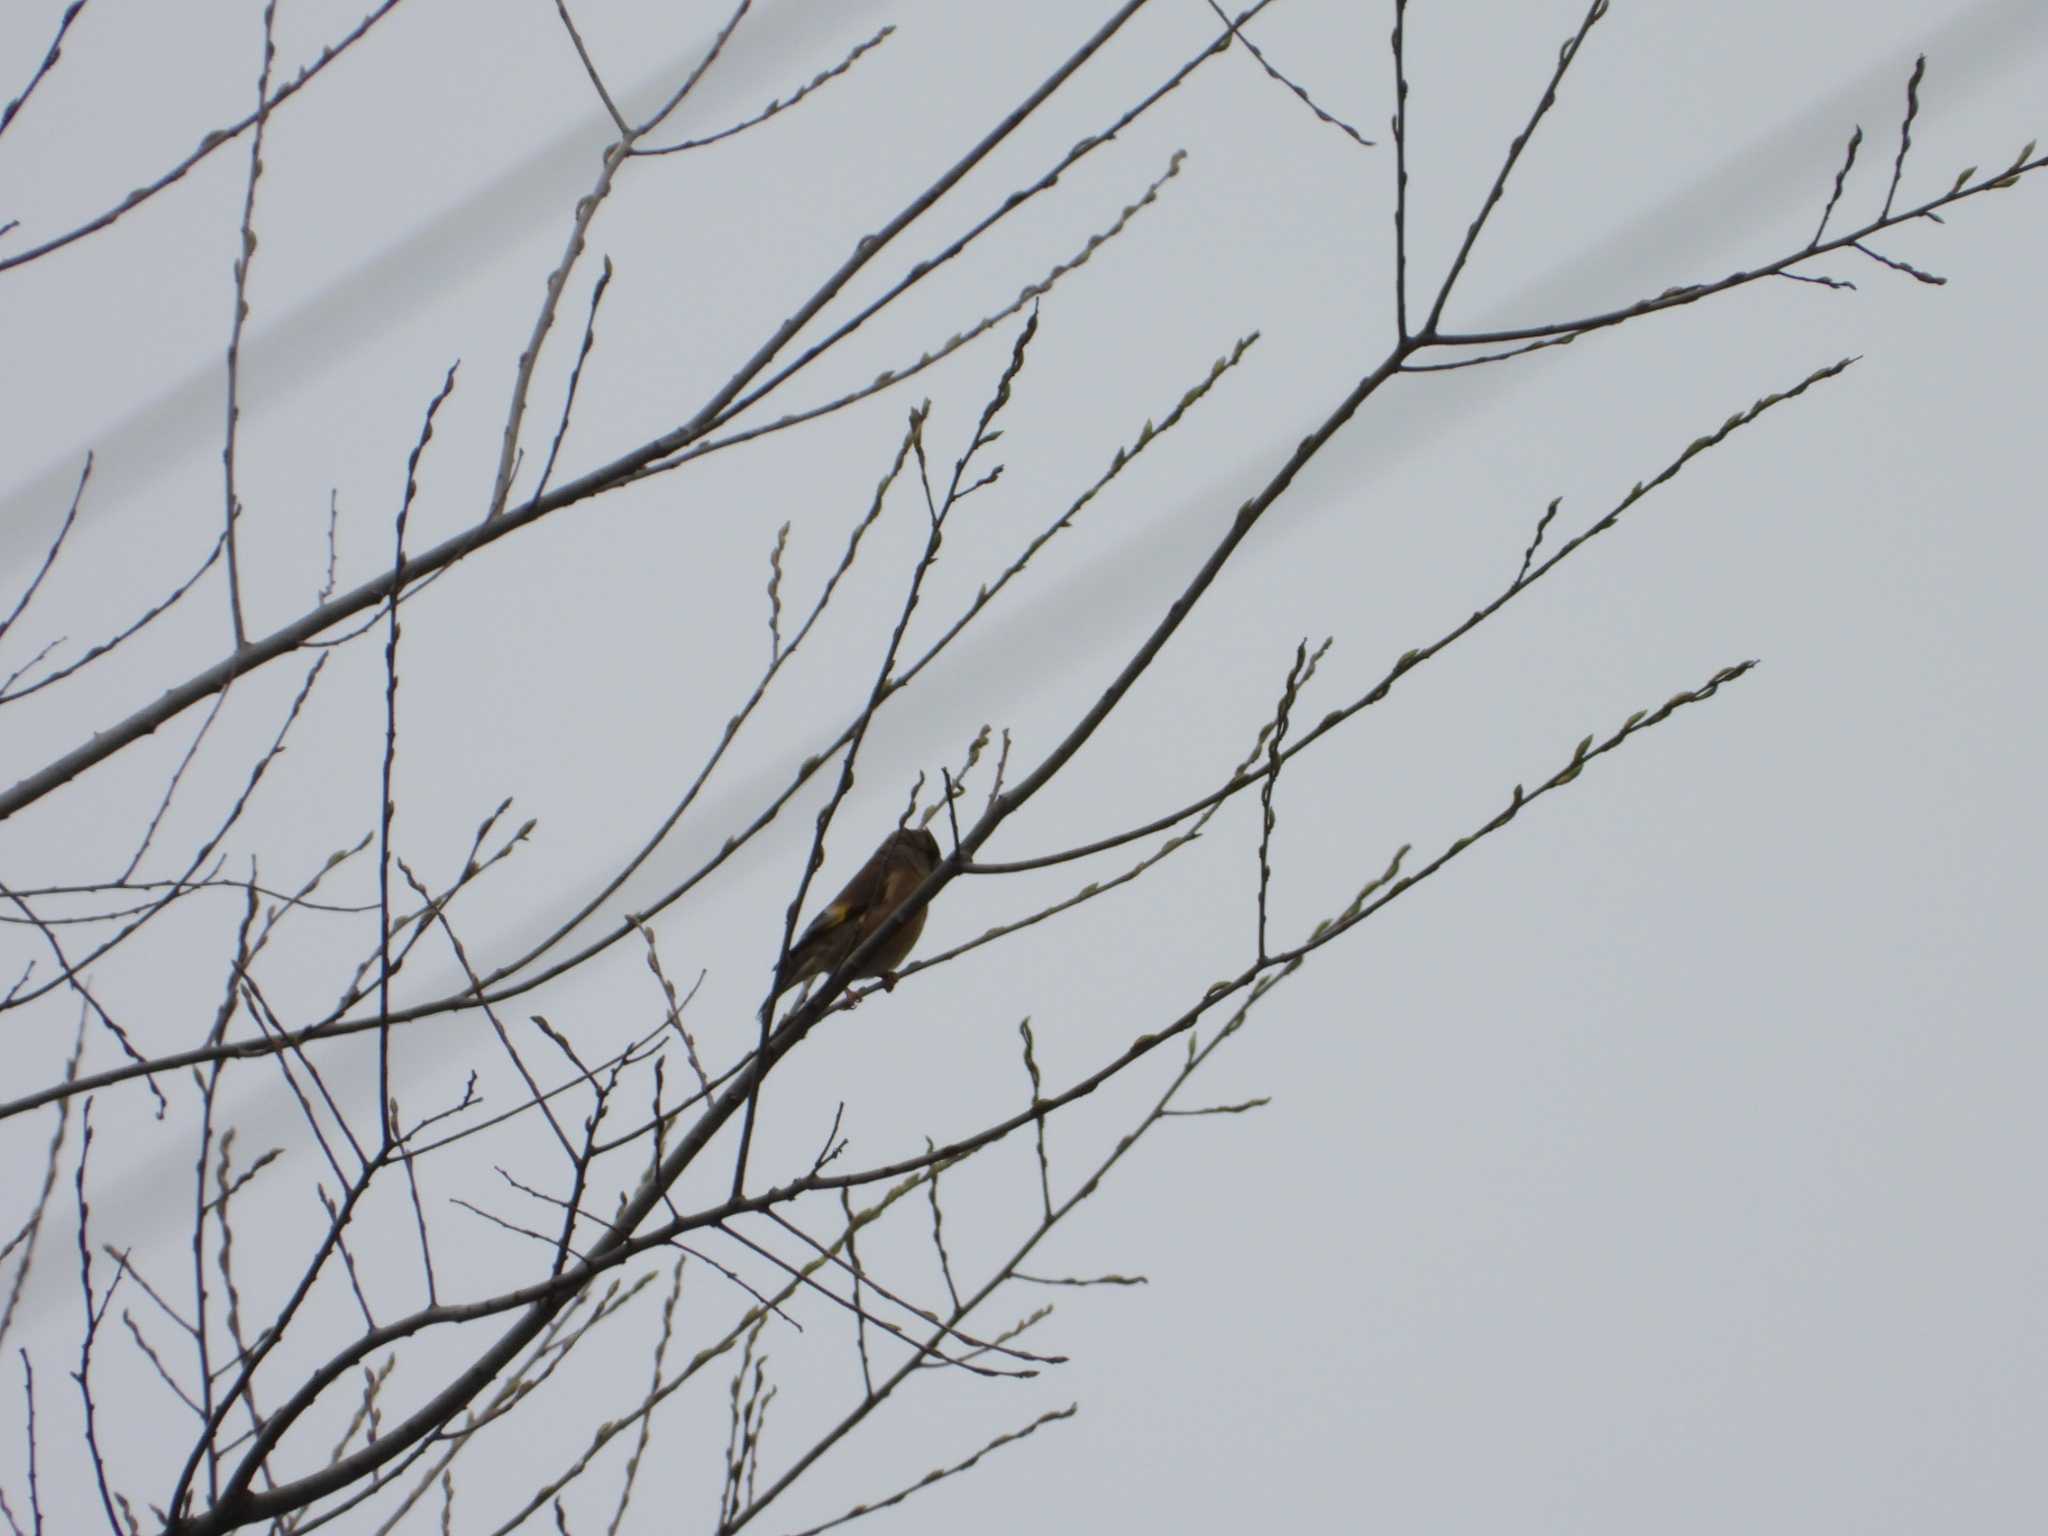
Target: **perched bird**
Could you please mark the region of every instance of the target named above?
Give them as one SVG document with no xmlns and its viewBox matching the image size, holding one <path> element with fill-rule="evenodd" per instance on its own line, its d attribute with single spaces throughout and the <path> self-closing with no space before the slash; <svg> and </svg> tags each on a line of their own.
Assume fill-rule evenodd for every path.
<svg viewBox="0 0 2048 1536">
<path fill-rule="evenodd" d="M 875 932 L 938 865 L 942 856 L 938 842 L 929 830 L 900 828 L 890 834 L 836 898 L 810 924 L 790 950 L 776 980 L 773 997 L 816 976 L 829 974 Z M 855 978 L 880 977 L 893 981 L 893 971 L 908 955 L 923 929 L 926 913 L 921 909 L 896 929 L 881 947 L 869 955 Z"/>
</svg>

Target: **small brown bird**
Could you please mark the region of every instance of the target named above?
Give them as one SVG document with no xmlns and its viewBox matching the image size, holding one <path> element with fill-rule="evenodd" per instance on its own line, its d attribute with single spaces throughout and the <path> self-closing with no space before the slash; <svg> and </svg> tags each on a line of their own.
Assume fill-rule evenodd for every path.
<svg viewBox="0 0 2048 1536">
<path fill-rule="evenodd" d="M 938 841 L 928 830 L 900 828 L 890 834 L 836 898 L 810 924 L 790 950 L 776 980 L 773 997 L 816 976 L 829 974 L 875 932 L 938 865 L 942 857 Z M 926 911 L 920 910 L 900 925 L 852 978 L 880 977 L 893 981 L 893 970 L 906 959 L 924 927 Z"/>
</svg>

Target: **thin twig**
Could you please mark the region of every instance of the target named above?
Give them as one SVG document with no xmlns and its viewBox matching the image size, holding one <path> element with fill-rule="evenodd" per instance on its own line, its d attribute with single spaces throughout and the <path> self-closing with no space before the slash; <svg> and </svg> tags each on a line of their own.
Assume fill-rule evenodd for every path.
<svg viewBox="0 0 2048 1536">
<path fill-rule="evenodd" d="M 1912 127 L 1918 111 L 1918 88 L 1925 74 L 1926 58 L 1924 54 L 1918 56 L 1907 84 L 1907 104 L 1900 132 L 1900 141 L 1886 197 L 1880 217 L 1889 219 L 1903 173 L 1903 167 L 1910 149 Z"/>
<path fill-rule="evenodd" d="M 94 455 L 88 450 L 73 496 L 55 537 L 43 560 L 6 619 L 0 621 L 0 639 L 4 637 L 25 611 L 54 564 L 68 535 L 75 523 L 82 497 L 94 465 Z M 86 0 L 76 0 L 65 20 L 66 26 Z"/>
<path fill-rule="evenodd" d="M 129 193 L 119 204 L 62 234 L 0 260 L 0 272 L 31 262 L 99 231 L 183 178 L 202 160 L 253 126 L 259 114 L 253 112 L 235 122 L 205 135 L 196 148 L 159 177 Z M 338 41 L 324 46 L 315 61 L 303 69 L 292 81 L 278 89 L 259 110 L 272 111 L 301 91 L 324 70 L 353 48 L 375 25 L 395 10 L 401 0 L 383 0 Z"/>
<path fill-rule="evenodd" d="M 1074 1417 L 1079 1410 L 1076 1404 L 1063 1409 L 1044 1413 L 1020 1429 L 998 1435 L 962 1461 L 931 1471 L 916 1482 L 874 1503 L 856 1505 L 841 1515 L 798 1532 L 794 1536 L 814 1536 L 862 1517 L 899 1504 L 926 1488 L 945 1479 L 968 1471 L 992 1452 L 1028 1437 L 1044 1426 Z"/>
<path fill-rule="evenodd" d="M 1406 0 L 1394 0 L 1394 23 L 1391 36 L 1395 99 L 1391 127 L 1395 151 L 1395 199 L 1393 216 L 1395 240 L 1394 265 L 1394 300 L 1397 339 L 1404 342 L 1409 336 L 1407 297 L 1407 235 L 1406 220 L 1408 185 L 1407 156 L 1408 127 L 1406 113 L 1408 91 L 1404 52 Z"/>
<path fill-rule="evenodd" d="M 263 169 L 263 142 L 271 108 L 270 81 L 275 59 L 275 0 L 267 0 L 263 13 L 262 59 L 259 73 L 256 111 L 241 213 L 239 253 L 233 267 L 233 310 L 227 352 L 226 422 L 223 458 L 225 505 L 223 538 L 233 645 L 238 652 L 247 644 L 241 589 L 237 529 L 242 509 L 237 490 L 235 472 L 239 417 L 240 348 L 248 313 L 248 276 L 257 245 L 254 223 L 255 192 Z"/>
<path fill-rule="evenodd" d="M 567 385 L 563 407 L 548 455 L 534 493 L 536 497 L 543 495 L 550 480 L 570 423 L 584 365 L 593 348 L 595 324 L 599 307 L 612 278 L 614 270 L 610 257 L 605 256 L 599 277 L 594 285 L 588 307 L 585 330 Z"/>
<path fill-rule="evenodd" d="M 663 156 L 715 144 L 761 124 L 791 108 L 822 86 L 847 73 L 861 56 L 887 40 L 895 31 L 894 25 L 885 25 L 875 34 L 857 45 L 837 64 L 819 73 L 785 98 L 773 100 L 757 114 L 711 134 L 665 146 L 633 149 L 634 156 L 649 157 Z"/>
<path fill-rule="evenodd" d="M 1330 113 L 1315 101 L 1307 90 L 1279 70 L 1251 40 L 1237 23 L 1233 22 L 1217 0 L 1208 0 L 1209 7 L 1269 77 L 1289 90 L 1322 122 L 1339 130 L 1361 147 L 1373 147 L 1373 142 L 1365 138 L 1350 124 Z"/>
<path fill-rule="evenodd" d="M 1818 245 L 1824 236 L 1831 217 L 1840 200 L 1847 178 L 1854 166 L 1863 138 L 1863 133 L 1860 124 L 1855 126 L 1848 141 L 1844 161 L 1835 178 L 1833 186 L 1814 234 L 1809 242 L 1809 246 Z"/>
<path fill-rule="evenodd" d="M 163 599 L 150 607 L 128 625 L 106 640 L 91 647 L 77 659 L 21 687 L 14 686 L 18 673 L 0 691 L 0 703 L 25 697 L 60 682 L 116 648 L 175 606 L 213 566 L 224 550 L 224 538 L 217 537 L 209 552 L 192 574 Z M 219 680 L 218 686 L 207 690 L 209 694 L 223 691 L 232 683 L 234 675 L 231 671 Z"/>
<path fill-rule="evenodd" d="M 69 29 L 84 7 L 86 0 L 72 0 L 60 19 L 56 32 L 42 61 L 20 94 L 0 112 L 0 135 L 4 133 L 41 82 L 54 68 L 60 60 L 62 44 Z"/>
<path fill-rule="evenodd" d="M 1593 0 L 1577 29 L 1560 50 L 1557 64 L 1525 127 L 1512 141 L 1500 167 L 1440 285 L 1421 334 L 1435 336 L 1450 297 L 1491 214 L 1501 200 L 1510 177 L 1532 137 L 1556 101 L 1558 89 L 1592 27 L 1608 13 L 1609 0 Z"/>
<path fill-rule="evenodd" d="M 405 535 L 410 512 L 417 493 L 419 465 L 432 438 L 435 416 L 454 388 L 459 364 L 450 364 L 441 387 L 427 407 L 421 429 L 408 460 L 403 495 L 394 520 L 392 601 L 387 604 L 387 639 L 385 649 L 385 732 L 380 767 L 378 892 L 379 898 L 380 964 L 378 980 L 380 1011 L 388 1012 L 392 966 L 390 946 L 391 926 L 390 873 L 393 862 L 392 829 L 395 814 L 394 777 L 398 745 L 398 653 L 401 631 L 397 598 L 405 565 Z M 387 1154 L 396 1142 L 397 1133 L 390 1090 L 390 1033 L 388 1027 L 379 1031 L 378 1068 L 380 1143 Z"/>
<path fill-rule="evenodd" d="M 630 137 L 632 131 L 606 87 L 571 17 L 565 0 L 556 0 L 557 11 L 590 80 L 607 112 L 623 137 Z"/>
</svg>

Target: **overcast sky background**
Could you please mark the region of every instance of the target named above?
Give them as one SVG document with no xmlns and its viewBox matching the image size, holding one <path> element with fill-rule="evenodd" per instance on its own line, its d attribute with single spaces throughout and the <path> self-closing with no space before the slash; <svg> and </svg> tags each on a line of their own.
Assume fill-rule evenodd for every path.
<svg viewBox="0 0 2048 1536">
<path fill-rule="evenodd" d="M 1973 200 L 1878 247 L 1950 279 L 1934 288 L 1860 258 L 1825 263 L 1854 292 L 1779 280 L 1497 367 L 1397 380 L 1302 474 L 1122 710 L 985 853 L 992 859 L 1063 849 L 1164 811 L 1217 784 L 1268 716 L 1298 641 L 1335 638 L 1297 721 L 1350 701 L 1512 578 L 1543 508 L 1562 497 L 1553 539 L 1578 532 L 1731 413 L 1849 354 L 1862 359 L 1695 462 L 1612 531 L 1282 777 L 1275 844 L 1276 932 L 1301 936 L 1408 842 L 1427 859 L 1562 766 L 1589 733 L 1749 657 L 1764 664 L 1605 759 L 1342 942 L 1266 1002 L 1196 1084 L 1194 1102 L 1272 1097 L 1248 1116 L 1169 1122 L 1145 1140 L 1030 1268 L 1149 1277 L 1145 1288 L 1055 1292 L 1033 1346 L 1072 1358 L 1031 1383 L 923 1377 L 756 1528 L 797 1530 L 972 1452 L 990 1436 L 1078 1400 L 1082 1412 L 875 1519 L 910 1531 L 1344 1526 L 1415 1532 L 2029 1529 L 2048 1515 L 2048 1228 L 2040 930 L 2044 534 L 2035 468 L 2048 205 L 2038 184 Z M 1260 340 L 1182 427 L 1165 436 L 922 682 L 880 715 L 814 897 L 825 896 L 986 721 L 1035 764 L 1130 654 L 1242 502 L 1389 341 L 1391 150 L 1387 7 L 1279 0 L 1253 35 L 1289 73 L 1378 147 L 1329 129 L 1238 50 L 792 388 L 790 407 L 899 366 L 1010 298 L 1110 222 L 1185 149 L 1157 204 L 1046 299 L 998 451 L 1005 475 L 958 513 L 911 642 L 937 631 L 1150 420 L 1248 333 Z M 334 495 L 343 583 L 388 564 L 392 519 L 421 415 L 454 360 L 407 539 L 421 548 L 478 517 L 488 497 L 512 371 L 610 128 L 546 0 L 412 0 L 270 124 L 244 350 L 241 489 L 250 629 L 295 618 L 320 586 Z M 432 881 L 458 870 L 477 823 L 507 794 L 535 835 L 455 909 L 480 965 L 519 953 L 586 898 L 690 779 L 767 661 L 766 578 L 776 528 L 791 522 L 785 591 L 806 606 L 865 509 L 905 415 L 928 395 L 935 463 L 949 466 L 1015 336 L 1014 322 L 898 391 L 574 509 L 457 568 L 405 609 L 398 850 Z M 1929 56 L 1902 201 L 1929 197 L 2047 130 L 2048 14 L 2026 0 L 1623 1 L 1598 28 L 1477 250 L 1452 325 L 1484 330 L 1605 309 L 1783 255 L 1811 235 L 1845 140 L 1867 134 L 1838 223 L 1882 203 L 1916 53 Z M 558 481 L 681 421 L 850 250 L 1031 89 L 1110 8 L 764 0 L 667 138 L 723 128 L 837 61 L 886 22 L 892 39 L 794 111 L 727 144 L 630 168 L 598 220 L 535 388 L 526 484 L 545 449 L 599 257 L 616 265 Z M 0 276 L 0 590 L 12 602 L 95 454 L 78 528 L 21 630 L 0 641 L 0 676 L 67 635 L 73 655 L 178 581 L 218 530 L 225 344 L 245 145 L 79 244 Z M 1031 1018 L 1049 1085 L 1090 1070 L 1243 965 L 1252 932 L 1257 803 L 1248 796 L 1138 885 L 835 1017 L 776 1077 L 756 1169 L 799 1172 L 844 1102 L 849 1167 L 910 1155 L 1023 1103 L 1016 1022 Z M 255 99 L 256 5 L 190 10 L 93 0 L 59 66 L 0 142 L 0 260 L 117 202 Z M 1410 7 L 1412 287 L 1428 293 L 1520 128 L 1579 9 L 1566 3 Z M 837 731 L 872 678 L 924 513 L 900 495 L 885 513 L 840 605 L 667 847 L 605 916 L 646 901 L 713 851 Z M 293 886 L 374 825 L 383 710 L 381 641 L 340 652 L 229 849 Z M 1199 0 L 1161 0 L 828 311 L 829 322 L 1098 130 L 1214 34 Z M 692 1027 L 729 1061 L 748 1038 L 821 788 L 656 927 L 674 973 L 707 972 Z M 180 1277 L 189 1265 L 190 1085 L 97 1096 L 94 1235 Z M 202 710 L 0 826 L 0 866 L 14 888 L 119 870 Z M 0 742 L 10 783 L 226 653 L 225 599 L 216 580 L 148 637 L 72 687 L 12 704 Z M 464 1458 L 455 1528 L 482 1532 L 636 1398 L 645 1376 L 645 1319 Z M 216 1006 L 239 903 L 188 901 L 93 976 L 147 1053 L 202 1035 Z M 100 1518 L 78 1461 L 77 1297 L 69 1202 L 46 1235 L 18 1339 L 35 1358 L 53 1530 Z M 273 1070 L 229 1077 L 244 1150 L 284 1146 L 239 1239 L 246 1286 L 295 1274 L 320 1217 L 317 1152 Z M 442 1284 L 481 1290 L 532 1259 L 450 1197 L 535 1219 L 491 1169 L 555 1180 L 560 1149 L 535 1126 L 441 1175 Z M 628 1530 L 715 1524 L 728 1366 L 659 1418 Z M 611 0 L 577 9 L 598 67 L 637 105 L 673 88 L 723 21 L 722 10 Z M 235 794 L 303 670 L 284 662 L 236 686 L 149 869 L 163 875 Z M 770 1419 L 765 1474 L 857 1387 L 849 1326 L 822 1307 L 766 1335 L 782 1394 Z M 127 1493 L 162 1498 L 191 1422 L 124 1337 L 107 1341 L 102 1399 Z M 604 1053 L 659 1020 L 648 972 L 626 948 L 510 1008 Z M 948 1184 L 947 1233 L 957 1264 L 985 1263 L 1035 1202 L 1028 1147 L 1001 1149 Z M 920 953 L 937 952 L 1130 862 L 957 882 L 934 909 Z M 505 1103 L 508 1081 L 472 1015 L 402 1036 L 400 1093 L 410 1113 L 452 1101 L 472 1065 Z M 1148 1064 L 1052 1129 L 1056 1177 L 1093 1168 L 1165 1081 Z M 264 983 L 279 1006 L 314 1017 L 362 948 L 310 924 Z M 58 995 L 16 1014 L 8 1080 L 25 1092 L 61 1071 L 75 1006 Z M 62 6 L 35 0 L 0 8 L 0 89 L 9 99 L 41 58 Z M 280 73 L 293 73 L 360 16 L 362 1 L 283 0 Z M 380 1228 L 394 1246 L 366 1253 L 395 1314 L 419 1301 L 407 1218 Z M 0 1123 L 7 1167 L 40 1170 L 49 1111 Z M 412 1001 L 459 985 L 445 946 L 428 945 L 397 991 Z M 354 1104 L 374 1098 L 370 1046 L 334 1047 L 332 1079 Z M 876 1261 L 943 1293 L 914 1223 Z M 699 1266 L 683 1317 L 710 1330 L 737 1294 Z M 602 1528 L 613 1478 L 571 1500 L 572 1528 Z M 44 953 L 32 931 L 0 934 L 0 977 Z"/>
</svg>

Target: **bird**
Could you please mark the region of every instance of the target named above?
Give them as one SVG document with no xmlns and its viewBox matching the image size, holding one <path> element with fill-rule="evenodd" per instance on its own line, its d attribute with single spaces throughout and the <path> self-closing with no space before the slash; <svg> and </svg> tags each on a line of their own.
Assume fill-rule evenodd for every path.
<svg viewBox="0 0 2048 1536">
<path fill-rule="evenodd" d="M 793 986 L 833 971 L 884 923 L 937 866 L 943 857 L 937 840 L 928 829 L 899 828 L 890 833 L 834 900 L 815 918 L 789 950 L 777 974 L 771 1003 Z M 908 917 L 848 980 L 878 977 L 893 986 L 895 968 L 906 959 L 924 927 L 926 911 L 922 909 Z"/>
</svg>

